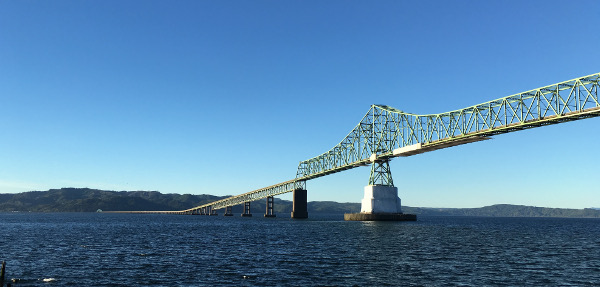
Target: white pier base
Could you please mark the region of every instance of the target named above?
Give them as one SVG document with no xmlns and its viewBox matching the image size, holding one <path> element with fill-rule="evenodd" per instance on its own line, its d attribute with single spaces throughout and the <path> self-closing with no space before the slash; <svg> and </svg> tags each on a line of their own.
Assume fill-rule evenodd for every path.
<svg viewBox="0 0 600 287">
<path fill-rule="evenodd" d="M 401 201 L 398 195 L 398 191 L 397 187 L 389 186 L 373 185 L 369 185 L 364 187 L 364 197 L 361 204 L 361 213 L 393 213 L 397 214 L 402 213 L 401 208 Z"/>
</svg>

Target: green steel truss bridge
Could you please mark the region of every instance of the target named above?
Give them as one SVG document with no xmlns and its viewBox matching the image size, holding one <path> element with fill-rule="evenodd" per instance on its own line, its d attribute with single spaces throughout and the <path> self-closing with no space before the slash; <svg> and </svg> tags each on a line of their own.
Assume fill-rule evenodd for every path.
<svg viewBox="0 0 600 287">
<path fill-rule="evenodd" d="M 249 210 L 249 202 L 282 194 L 299 190 L 306 190 L 306 181 L 312 179 L 358 167 L 372 165 L 370 184 L 393 185 L 387 162 L 394 157 L 404 157 L 454 146 L 485 140 L 495 135 L 582 119 L 600 116 L 600 101 L 598 96 L 600 73 L 590 75 L 512 95 L 469 107 L 440 114 L 418 115 L 409 113 L 384 105 L 372 105 L 368 112 L 349 134 L 330 150 L 313 158 L 300 162 L 294 179 L 182 211 L 167 211 L 163 213 L 194 214 L 212 214 L 216 210 L 240 204 L 245 204 Z"/>
</svg>

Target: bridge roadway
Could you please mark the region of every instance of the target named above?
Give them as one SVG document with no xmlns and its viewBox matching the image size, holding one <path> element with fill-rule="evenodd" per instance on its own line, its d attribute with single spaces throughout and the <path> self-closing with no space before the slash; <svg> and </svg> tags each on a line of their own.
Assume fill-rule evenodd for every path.
<svg viewBox="0 0 600 287">
<path fill-rule="evenodd" d="M 411 114 L 383 105 L 372 105 L 369 111 L 355 128 L 337 145 L 327 152 L 299 163 L 296 178 L 284 182 L 192 208 L 178 211 L 145 211 L 141 213 L 197 214 L 213 214 L 215 210 L 295 191 L 304 191 L 304 202 L 306 191 L 306 181 L 357 167 L 370 165 L 377 161 L 388 160 L 395 157 L 405 157 L 459 145 L 486 140 L 495 135 L 565 122 L 600 116 L 600 102 L 598 96 L 600 73 L 586 76 L 524 92 L 462 109 L 440 114 L 420 115 Z"/>
</svg>

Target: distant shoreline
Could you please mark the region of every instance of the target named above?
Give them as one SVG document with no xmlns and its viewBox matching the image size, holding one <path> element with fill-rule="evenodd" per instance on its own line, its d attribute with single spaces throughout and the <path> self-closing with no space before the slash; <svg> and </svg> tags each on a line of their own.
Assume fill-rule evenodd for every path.
<svg viewBox="0 0 600 287">
<path fill-rule="evenodd" d="M 0 194 L 0 212 L 95 212 L 99 210 L 108 212 L 113 211 L 138 211 L 183 210 L 225 198 L 228 196 L 177 194 L 165 194 L 155 191 L 112 191 L 83 188 L 63 188 L 44 191 L 35 191 L 12 194 Z M 420 215 L 433 216 L 467 216 L 500 217 L 551 217 L 574 218 L 600 218 L 600 208 L 569 209 L 565 208 L 553 208 L 505 204 L 498 204 L 476 208 L 436 208 L 403 206 L 403 212 Z M 313 201 L 308 203 L 308 213 L 322 213 L 339 214 L 360 212 L 360 203 L 342 203 L 331 201 Z M 275 213 L 290 213 L 292 209 L 292 202 L 275 198 Z M 262 200 L 252 201 L 251 209 L 252 213 L 260 214 L 265 212 L 265 202 Z M 233 206 L 233 213 L 242 213 L 242 206 Z"/>
</svg>

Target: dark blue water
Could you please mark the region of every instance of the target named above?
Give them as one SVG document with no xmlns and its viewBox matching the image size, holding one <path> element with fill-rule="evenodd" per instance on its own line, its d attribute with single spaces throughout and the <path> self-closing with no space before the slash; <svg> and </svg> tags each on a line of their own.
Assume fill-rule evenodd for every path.
<svg viewBox="0 0 600 287">
<path fill-rule="evenodd" d="M 315 216 L 308 220 L 292 220 L 283 215 L 276 219 L 257 217 L 252 218 L 203 216 L 76 213 L 66 214 L 0 213 L 0 260 L 7 261 L 7 278 L 16 280 L 13 286 L 329 286 L 540 286 L 552 285 L 573 286 L 598 286 L 600 282 L 600 219 L 422 217 L 416 222 L 344 222 L 342 216 Z"/>
</svg>

